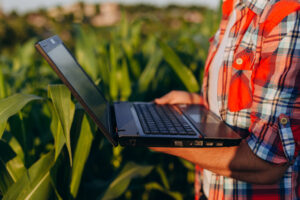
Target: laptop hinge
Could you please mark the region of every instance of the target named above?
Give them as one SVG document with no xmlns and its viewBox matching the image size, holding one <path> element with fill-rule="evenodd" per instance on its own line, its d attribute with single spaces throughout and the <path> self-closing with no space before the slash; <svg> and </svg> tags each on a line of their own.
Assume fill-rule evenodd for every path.
<svg viewBox="0 0 300 200">
<path fill-rule="evenodd" d="M 109 104 L 109 108 L 110 110 L 108 118 L 109 117 L 110 130 L 110 134 L 111 134 L 113 139 L 118 143 L 118 139 L 117 130 L 116 122 L 115 118 L 116 119 L 115 115 L 114 106 L 111 104 Z"/>
</svg>

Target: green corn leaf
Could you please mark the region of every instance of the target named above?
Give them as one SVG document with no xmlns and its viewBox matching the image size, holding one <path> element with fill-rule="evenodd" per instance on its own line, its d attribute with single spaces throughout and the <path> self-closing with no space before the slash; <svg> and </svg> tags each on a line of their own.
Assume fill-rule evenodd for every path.
<svg viewBox="0 0 300 200">
<path fill-rule="evenodd" d="M 143 43 L 142 44 L 142 53 L 147 56 L 150 56 L 154 54 L 157 49 L 156 47 L 157 41 L 156 37 L 153 35 L 149 35 L 145 42 Z"/>
<path fill-rule="evenodd" d="M 15 182 L 21 178 L 22 176 L 26 171 L 26 169 L 22 160 L 19 156 L 17 156 L 11 160 L 6 164 L 6 168 L 8 172 L 13 180 Z"/>
<path fill-rule="evenodd" d="M 13 180 L 15 182 L 20 179 L 26 170 L 25 166 L 24 165 L 24 153 L 22 148 L 18 141 L 17 141 L 15 137 L 13 137 L 9 140 L 9 144 L 12 149 L 16 154 L 17 156 L 12 159 L 6 163 L 6 168 L 8 172 Z"/>
<path fill-rule="evenodd" d="M 63 147 L 66 142 L 65 135 L 64 137 L 63 129 L 57 114 L 56 115 L 55 109 L 52 103 L 50 103 L 48 104 L 52 114 L 52 119 L 50 127 L 53 136 L 55 143 L 54 141 L 55 151 L 55 159 L 56 161 Z"/>
<path fill-rule="evenodd" d="M 0 159 L 3 163 L 7 163 L 10 160 L 16 156 L 15 152 L 13 151 L 9 145 L 5 141 L 1 140 L 0 141 Z"/>
<path fill-rule="evenodd" d="M 0 124 L 0 139 L 1 139 L 5 130 L 7 122 L 6 121 L 1 123 Z"/>
<path fill-rule="evenodd" d="M 98 61 L 97 65 L 99 66 L 99 71 L 101 78 L 106 86 L 110 85 L 109 84 L 109 56 L 107 51 L 104 45 L 102 44 L 103 45 L 99 45 L 97 49 L 100 54 L 99 58 L 98 56 Z"/>
<path fill-rule="evenodd" d="M 54 163 L 50 170 L 50 174 L 51 184 L 55 194 L 56 198 L 53 198 L 60 200 L 65 199 L 69 199 L 70 195 L 69 190 L 70 178 L 70 174 L 71 168 L 70 166 L 66 164 L 68 158 L 67 157 L 67 153 L 65 149 L 66 148 L 64 148 L 58 158 Z"/>
<path fill-rule="evenodd" d="M 4 78 L 2 70 L 0 70 L 0 99 L 1 99 L 5 97 L 6 97 L 7 93 L 5 85 Z M 0 67 L 1 69 L 1 65 Z"/>
<path fill-rule="evenodd" d="M 2 137 L 6 124 L 7 119 L 13 115 L 14 115 L 20 111 L 25 105 L 31 101 L 36 100 L 40 100 L 41 98 L 37 96 L 31 95 L 20 94 L 16 94 L 14 95 L 0 100 L 0 138 Z"/>
<path fill-rule="evenodd" d="M 48 199 L 51 190 L 50 175 L 50 168 L 52 167 L 54 160 L 54 152 L 51 152 L 41 157 L 41 158 L 35 163 L 29 168 L 28 172 L 23 175 L 19 180 L 10 187 L 5 195 L 4 194 L 3 200 L 25 200 L 44 199 Z"/>
<path fill-rule="evenodd" d="M 2 194 L 5 194 L 10 186 L 14 183 L 13 179 L 9 173 L 6 167 L 6 163 L 8 162 L 16 156 L 16 155 L 9 145 L 5 141 L 1 140 L 0 141 L 0 181 L 0 190 Z"/>
<path fill-rule="evenodd" d="M 80 136 L 81 129 L 82 125 L 83 118 L 85 113 L 85 111 L 81 105 L 81 104 L 77 102 L 75 106 L 75 112 L 73 121 L 71 129 L 72 137 L 71 146 L 73 150 L 73 153 L 76 148 L 77 142 L 78 144 L 78 139 Z M 73 156 L 74 158 L 74 155 Z"/>
<path fill-rule="evenodd" d="M 129 75 L 127 63 L 125 59 L 123 59 L 122 62 L 122 66 L 121 71 L 120 69 L 121 74 L 120 78 L 118 78 L 119 85 L 121 96 L 121 100 L 124 101 L 128 100 L 128 98 L 131 94 L 131 83 Z"/>
<path fill-rule="evenodd" d="M 121 27 L 120 33 L 122 38 L 125 39 L 127 39 L 129 27 L 129 23 L 125 12 L 122 12 Z"/>
<path fill-rule="evenodd" d="M 78 60 L 78 61 L 93 80 L 96 80 L 97 78 L 98 73 L 98 69 L 96 57 L 94 50 L 94 49 L 97 45 L 97 40 L 91 29 L 89 29 L 77 28 L 76 47 L 76 56 Z"/>
<path fill-rule="evenodd" d="M 164 57 L 174 71 L 183 83 L 190 93 L 191 92 L 198 92 L 199 90 L 199 84 L 190 69 L 183 64 L 180 59 L 176 54 L 168 45 L 163 42 L 159 42 L 159 43 L 164 55 Z"/>
<path fill-rule="evenodd" d="M 118 96 L 119 88 L 118 89 L 117 78 L 117 61 L 116 48 L 114 44 L 111 44 L 110 47 L 110 62 L 111 66 L 110 75 L 110 82 L 109 86 L 110 90 L 110 95 L 113 101 L 117 100 Z"/>
<path fill-rule="evenodd" d="M 7 98 L 3 99 L 0 100 L 0 123 L 2 123 L 6 121 L 9 117 L 17 113 L 28 103 L 33 100 L 39 100 L 42 98 L 37 96 L 31 95 L 20 94 L 16 94 Z"/>
<path fill-rule="evenodd" d="M 5 195 L 8 189 L 14 182 L 12 178 L 7 170 L 5 166 L 5 162 L 4 164 L 0 159 L 0 181 L 1 179 L 0 184 L 0 193 Z"/>
<path fill-rule="evenodd" d="M 70 165 L 66 164 L 68 161 L 68 156 L 66 150 L 66 148 L 64 148 L 58 158 L 54 163 L 50 170 L 50 174 L 51 184 L 55 194 L 56 198 L 53 198 L 59 200 L 66 199 L 70 199 L 70 191 L 69 193 L 70 185 L 70 175 L 71 169 Z"/>
<path fill-rule="evenodd" d="M 19 48 L 19 53 L 21 60 L 20 60 L 23 66 L 25 65 L 28 66 L 32 65 L 33 59 L 33 55 L 35 54 L 35 50 L 34 45 L 36 43 L 36 39 L 34 38 L 29 40 L 23 45 L 22 45 L 20 49 Z"/>
<path fill-rule="evenodd" d="M 162 51 L 158 50 L 152 54 L 152 55 L 146 67 L 141 75 L 139 79 L 139 85 L 138 83 L 139 88 L 139 92 L 142 93 L 146 92 L 151 82 L 155 77 L 155 74 L 160 63 L 162 59 Z"/>
<path fill-rule="evenodd" d="M 184 167 L 185 165 L 185 168 L 191 171 L 194 171 L 195 169 L 195 165 L 192 163 L 184 159 L 179 159 L 179 160 L 183 165 Z"/>
<path fill-rule="evenodd" d="M 0 181 L 0 190 L 4 195 L 6 192 L 6 191 L 11 184 L 13 183 L 13 179 L 12 178 L 9 174 L 6 168 L 6 163 L 7 163 L 15 157 L 16 157 L 16 155 L 14 151 L 11 148 L 8 143 L 7 144 L 4 140 L 0 140 Z"/>
<path fill-rule="evenodd" d="M 70 191 L 73 197 L 76 198 L 80 184 L 81 179 L 84 167 L 90 152 L 91 147 L 93 139 L 93 135 L 88 121 L 86 116 L 84 116 L 82 123 L 81 131 L 80 134 L 76 148 L 74 158 L 74 162 L 72 170 L 72 178 L 70 187 Z"/>
<path fill-rule="evenodd" d="M 31 135 L 28 135 L 26 132 L 25 127 L 25 123 L 24 121 L 22 112 L 19 112 L 18 114 L 11 117 L 8 121 L 9 121 L 10 131 L 9 131 L 11 135 L 13 135 L 15 139 L 16 139 L 22 150 L 23 156 L 24 154 L 23 159 L 26 167 L 29 167 L 30 163 L 30 157 L 29 152 L 32 146 L 30 145 L 32 144 L 30 140 L 31 139 Z"/>
<path fill-rule="evenodd" d="M 130 31 L 131 31 L 131 38 L 130 38 L 132 46 L 135 48 L 137 48 L 139 46 L 141 38 L 142 24 L 143 26 L 142 21 L 138 21 L 138 22 L 133 24 Z"/>
<path fill-rule="evenodd" d="M 170 187 L 166 174 L 161 166 L 158 166 L 157 168 L 156 166 L 156 170 L 160 176 L 163 184 L 165 188 L 169 190 L 170 188 Z"/>
<path fill-rule="evenodd" d="M 13 137 L 9 140 L 9 144 L 10 146 L 17 155 L 17 156 L 21 158 L 21 160 L 24 160 L 24 156 L 25 158 L 23 150 L 20 144 L 15 137 Z"/>
<path fill-rule="evenodd" d="M 71 100 L 71 94 L 68 88 L 64 85 L 49 85 L 48 88 L 49 95 L 52 100 L 53 106 L 56 114 L 61 124 L 66 142 L 66 144 L 68 151 L 70 160 L 70 164 L 72 167 L 72 155 L 70 137 L 70 131 L 74 115 L 75 110 L 75 106 Z M 61 144 L 58 144 L 58 150 L 60 145 Z M 61 137 L 59 136 L 56 138 L 58 139 Z"/>
<path fill-rule="evenodd" d="M 139 64 L 135 58 L 134 57 L 134 51 L 133 46 L 131 46 L 129 42 L 125 40 L 123 41 L 122 42 L 122 46 L 128 58 L 130 64 L 130 68 L 135 78 L 138 78 L 140 76 L 141 72 L 141 70 Z"/>
<path fill-rule="evenodd" d="M 26 67 L 30 66 L 33 61 L 33 56 L 35 52 L 34 44 L 36 43 L 36 39 L 30 39 L 30 40 L 25 43 L 25 44 L 17 46 L 16 53 L 13 60 L 13 71 L 20 71 L 22 70 L 22 66 L 25 67 Z"/>
<path fill-rule="evenodd" d="M 2 194 L 5 194 L 10 186 L 15 182 L 13 180 L 6 168 L 6 163 L 8 162 L 16 156 L 15 152 L 13 151 L 9 145 L 5 141 L 1 140 L 0 141 L 0 181 L 0 190 Z"/>
<path fill-rule="evenodd" d="M 164 188 L 159 184 L 155 182 L 151 182 L 151 183 L 146 184 L 146 190 L 158 190 L 172 197 L 176 200 L 183 200 L 183 198 L 181 194 L 181 193 L 168 190 L 169 189 Z"/>
<path fill-rule="evenodd" d="M 136 163 L 128 162 L 124 167 L 118 176 L 109 186 L 107 190 L 106 190 L 102 199 L 103 200 L 115 199 L 122 195 L 129 185 L 132 179 L 138 177 L 144 177 L 150 173 L 153 168 L 152 166 L 143 166 L 135 164 Z"/>
</svg>

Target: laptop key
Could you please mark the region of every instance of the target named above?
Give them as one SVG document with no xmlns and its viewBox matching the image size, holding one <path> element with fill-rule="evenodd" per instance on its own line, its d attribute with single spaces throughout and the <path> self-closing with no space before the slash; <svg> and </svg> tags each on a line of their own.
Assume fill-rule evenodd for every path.
<svg viewBox="0 0 300 200">
<path fill-rule="evenodd" d="M 196 135 L 196 132 L 192 131 L 187 131 L 186 134 L 191 135 Z"/>
<path fill-rule="evenodd" d="M 176 133 L 177 131 L 175 128 L 171 127 L 169 127 L 170 134 L 171 133 Z"/>
</svg>

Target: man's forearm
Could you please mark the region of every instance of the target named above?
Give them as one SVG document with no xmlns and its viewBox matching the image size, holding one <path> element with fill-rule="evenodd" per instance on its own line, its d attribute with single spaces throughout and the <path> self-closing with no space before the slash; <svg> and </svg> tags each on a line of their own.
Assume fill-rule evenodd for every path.
<svg viewBox="0 0 300 200">
<path fill-rule="evenodd" d="M 239 146 L 233 147 L 211 148 L 152 148 L 152 149 L 180 157 L 187 160 L 191 162 L 199 165 L 203 168 L 207 169 L 216 173 L 220 175 L 231 177 L 240 180 L 252 183 L 259 184 L 267 184 L 274 183 L 281 178 L 285 171 L 287 166 L 283 165 L 277 165 L 271 164 L 261 159 L 254 155 L 246 143 L 243 141 Z"/>
</svg>

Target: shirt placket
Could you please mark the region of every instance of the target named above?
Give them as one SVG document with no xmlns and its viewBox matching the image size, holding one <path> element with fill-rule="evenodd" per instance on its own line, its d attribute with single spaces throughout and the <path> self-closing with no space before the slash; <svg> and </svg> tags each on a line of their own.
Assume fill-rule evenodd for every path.
<svg viewBox="0 0 300 200">
<path fill-rule="evenodd" d="M 232 73 L 232 65 L 235 52 L 235 51 L 239 44 L 235 44 L 238 43 L 236 42 L 241 40 L 242 35 L 240 34 L 239 30 L 242 25 L 242 19 L 244 12 L 238 9 L 236 9 L 236 21 L 232 27 L 229 34 L 229 40 L 226 47 L 225 46 L 225 50 L 223 58 L 223 66 L 222 75 L 219 77 L 218 81 L 218 85 L 219 85 L 223 86 L 218 88 L 218 101 L 222 101 L 218 103 L 219 107 L 219 110 L 221 118 L 225 121 L 226 120 L 227 106 L 227 96 L 229 89 L 230 78 Z"/>
</svg>

